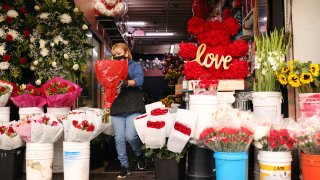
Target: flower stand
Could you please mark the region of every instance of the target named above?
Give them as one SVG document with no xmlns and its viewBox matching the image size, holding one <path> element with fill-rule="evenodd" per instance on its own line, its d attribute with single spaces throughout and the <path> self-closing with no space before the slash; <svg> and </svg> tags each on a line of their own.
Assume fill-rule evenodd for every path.
<svg viewBox="0 0 320 180">
<path fill-rule="evenodd" d="M 253 111 L 255 116 L 257 120 L 262 120 L 271 122 L 277 120 L 275 121 L 280 121 L 282 117 L 281 114 L 281 108 L 282 96 L 280 92 L 253 92 L 252 95 Z"/>
<path fill-rule="evenodd" d="M 3 180 L 7 180 L 20 179 L 22 176 L 23 169 L 23 165 L 25 154 L 25 147 L 21 147 L 16 149 L 10 150 L 0 150 L 0 169 L 1 179 Z"/>
<path fill-rule="evenodd" d="M 219 180 L 246 180 L 247 178 L 247 162 L 248 156 L 247 152 L 214 152 L 215 163 L 216 169 L 216 179 Z"/>
<path fill-rule="evenodd" d="M 171 179 L 178 180 L 185 180 L 185 175 L 186 163 L 185 158 L 179 160 L 181 161 L 178 163 L 173 159 L 160 159 L 157 157 L 155 157 L 155 179 L 160 180 L 167 180 Z"/>
<path fill-rule="evenodd" d="M 316 180 L 320 179 L 320 155 L 316 155 L 301 153 L 300 160 L 301 158 L 301 164 L 302 174 L 303 180 Z"/>
<path fill-rule="evenodd" d="M 291 178 L 291 166 L 292 158 L 291 151 L 278 152 L 266 151 L 259 151 L 258 153 L 258 157 L 260 169 L 260 179 L 265 180 L 263 179 L 272 178 L 276 178 L 284 180 L 290 180 Z"/>
<path fill-rule="evenodd" d="M 212 180 L 214 176 L 213 170 L 214 168 L 214 160 L 212 156 L 212 152 L 211 150 L 202 148 L 192 144 L 188 150 L 188 160 L 187 175 L 187 179 L 190 180 Z"/>
</svg>

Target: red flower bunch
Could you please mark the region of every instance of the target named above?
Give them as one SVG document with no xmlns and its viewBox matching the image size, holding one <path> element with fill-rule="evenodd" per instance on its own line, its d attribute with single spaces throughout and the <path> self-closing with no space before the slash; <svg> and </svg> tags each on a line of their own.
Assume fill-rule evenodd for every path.
<svg viewBox="0 0 320 180">
<path fill-rule="evenodd" d="M 231 63 L 229 67 L 229 69 L 225 70 L 216 70 L 212 68 L 209 69 L 213 70 L 209 72 L 215 73 L 219 73 L 215 75 L 212 76 L 219 78 L 220 79 L 244 79 L 249 73 L 249 71 L 248 62 L 242 60 L 234 59 Z"/>
<path fill-rule="evenodd" d="M 73 120 L 72 123 L 75 128 L 89 132 L 93 132 L 95 128 L 96 127 L 92 124 L 94 123 L 90 123 L 86 120 L 83 120 L 80 124 L 77 120 Z"/>
<path fill-rule="evenodd" d="M 233 57 L 238 58 L 246 56 L 246 55 L 248 52 L 248 44 L 243 40 L 237 40 L 235 41 L 229 45 L 228 53 Z"/>
<path fill-rule="evenodd" d="M 50 119 L 51 118 L 45 115 L 43 116 L 41 116 L 40 119 L 35 120 L 35 122 L 42 124 L 54 126 L 58 126 L 58 121 L 52 121 L 51 123 Z M 30 119 L 27 120 L 30 121 Z"/>
<path fill-rule="evenodd" d="M 66 83 L 65 83 L 58 81 L 55 81 L 51 82 L 48 89 L 46 89 L 47 95 L 53 96 L 52 95 L 64 94 L 68 93 L 73 92 L 75 91 L 75 87 L 74 86 L 70 86 Z"/>
<path fill-rule="evenodd" d="M 291 137 L 287 129 L 283 129 L 277 130 L 274 129 L 270 130 L 270 132 L 268 138 L 267 136 L 267 141 L 272 151 L 287 151 L 292 149 L 293 148 L 296 141 L 295 139 L 291 138 Z"/>
<path fill-rule="evenodd" d="M 194 60 L 196 57 L 197 48 L 198 48 L 195 44 L 191 43 L 180 43 L 179 46 L 180 48 L 178 53 L 181 58 L 185 60 L 185 61 Z"/>
<path fill-rule="evenodd" d="M 151 115 L 154 116 L 164 115 L 164 114 L 168 113 L 168 109 L 164 108 L 156 108 L 158 109 L 154 109 L 151 111 Z"/>
<path fill-rule="evenodd" d="M 0 96 L 1 96 L 8 93 L 10 90 L 10 86 L 9 88 L 8 84 L 0 84 Z"/>
<path fill-rule="evenodd" d="M 186 135 L 190 136 L 191 133 L 191 129 L 188 127 L 178 122 L 176 122 L 174 126 L 174 129 Z"/>
<path fill-rule="evenodd" d="M 202 66 L 198 63 L 194 61 L 193 62 L 189 62 L 184 65 L 183 74 L 184 74 L 186 79 L 188 80 L 193 79 L 199 79 L 199 77 L 203 74 L 207 72 L 207 69 L 203 66 Z"/>
<path fill-rule="evenodd" d="M 192 17 L 188 22 L 187 27 L 188 33 L 193 35 L 197 35 L 203 31 L 204 29 L 205 21 L 203 19 L 196 17 Z"/>
<path fill-rule="evenodd" d="M 223 24 L 218 20 L 214 20 L 212 21 L 207 21 L 204 26 L 204 31 L 209 32 L 214 30 L 215 31 L 220 30 L 224 30 Z"/>
<path fill-rule="evenodd" d="M 21 84 L 23 85 L 20 85 L 18 90 L 16 95 L 15 93 L 13 96 L 14 97 L 18 95 L 28 94 L 31 95 L 36 96 L 40 96 L 41 94 L 39 90 L 40 89 L 38 89 L 34 86 L 30 84 L 24 85 L 26 84 Z"/>
<path fill-rule="evenodd" d="M 223 25 L 226 30 L 229 34 L 230 36 L 234 36 L 234 35 L 238 34 L 239 28 L 240 30 L 240 25 L 237 19 L 231 17 L 229 18 L 228 18 L 223 21 Z"/>
<path fill-rule="evenodd" d="M 235 128 L 225 127 L 220 128 L 222 129 L 216 130 L 218 129 L 209 128 L 205 129 L 200 135 L 199 139 L 203 141 L 203 143 L 211 149 L 215 151 L 224 152 L 242 152 L 247 150 L 253 138 L 253 131 L 250 129 L 246 127 Z"/>
<path fill-rule="evenodd" d="M 13 129 L 11 125 L 9 126 L 1 126 L 0 129 L 0 134 L 3 135 L 4 134 L 11 138 L 15 137 L 17 134 L 16 133 Z"/>
<path fill-rule="evenodd" d="M 227 45 L 231 43 L 231 40 L 229 35 L 228 32 L 227 32 L 223 30 L 214 30 L 210 31 L 206 31 L 199 34 L 198 39 L 198 43 L 201 44 L 205 44 L 212 47 L 218 46 L 223 45 L 221 46 Z"/>
<path fill-rule="evenodd" d="M 152 122 L 154 121 L 148 121 L 147 123 L 147 127 L 151 128 L 160 129 L 164 127 L 165 126 L 165 122 L 163 121 L 158 121 Z"/>
</svg>

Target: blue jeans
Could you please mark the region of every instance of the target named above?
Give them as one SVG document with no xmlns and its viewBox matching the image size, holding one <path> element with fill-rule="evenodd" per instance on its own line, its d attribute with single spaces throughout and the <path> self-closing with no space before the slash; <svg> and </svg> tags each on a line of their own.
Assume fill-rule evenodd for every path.
<svg viewBox="0 0 320 180">
<path fill-rule="evenodd" d="M 113 129 L 115 134 L 115 139 L 116 149 L 118 154 L 118 158 L 120 162 L 122 167 L 129 167 L 128 159 L 126 149 L 126 141 L 129 143 L 136 156 L 138 156 L 142 155 L 141 143 L 138 135 L 135 128 L 133 120 L 136 117 L 140 115 L 140 113 L 132 113 L 134 114 L 125 115 L 121 115 L 111 116 L 112 124 Z"/>
</svg>

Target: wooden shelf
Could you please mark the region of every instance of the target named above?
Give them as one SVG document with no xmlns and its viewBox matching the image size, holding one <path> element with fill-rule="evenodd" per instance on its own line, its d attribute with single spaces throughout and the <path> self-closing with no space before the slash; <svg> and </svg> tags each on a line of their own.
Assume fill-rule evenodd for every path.
<svg viewBox="0 0 320 180">
<path fill-rule="evenodd" d="M 101 17 L 96 17 L 97 22 L 102 26 L 107 33 L 109 38 L 112 40 L 112 43 L 128 43 L 128 41 L 124 34 L 121 33 L 116 23 L 116 19 L 112 17 L 107 17 L 99 16 Z"/>
</svg>

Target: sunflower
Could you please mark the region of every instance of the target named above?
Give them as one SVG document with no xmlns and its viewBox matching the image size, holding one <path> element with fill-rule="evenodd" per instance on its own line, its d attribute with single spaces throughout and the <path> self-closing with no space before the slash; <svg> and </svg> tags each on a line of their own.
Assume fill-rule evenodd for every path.
<svg viewBox="0 0 320 180">
<path fill-rule="evenodd" d="M 317 64 L 311 64 L 310 66 L 310 70 L 309 70 L 313 76 L 318 76 L 319 74 L 319 65 Z"/>
<path fill-rule="evenodd" d="M 309 83 L 313 82 L 313 78 L 311 73 L 301 73 L 300 77 L 300 81 L 304 84 L 311 84 Z"/>
<path fill-rule="evenodd" d="M 292 65 L 296 62 L 298 61 L 296 60 L 291 60 L 287 61 L 287 65 L 289 66 Z"/>
<path fill-rule="evenodd" d="M 278 78 L 279 82 L 283 85 L 286 85 L 287 83 L 287 79 L 285 75 L 281 74 L 280 74 Z"/>
<path fill-rule="evenodd" d="M 284 67 L 281 69 L 281 73 L 285 74 L 286 73 L 290 70 L 289 69 L 288 67 Z"/>
<path fill-rule="evenodd" d="M 289 65 L 288 68 L 290 72 L 290 73 L 294 73 L 294 66 L 293 65 Z"/>
<path fill-rule="evenodd" d="M 301 84 L 300 79 L 299 81 L 299 76 L 295 74 L 290 74 L 288 77 L 288 82 L 291 86 L 296 88 L 300 86 Z"/>
</svg>

